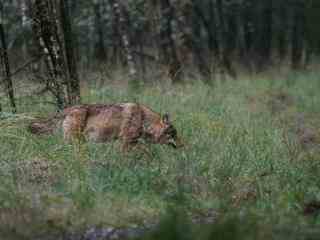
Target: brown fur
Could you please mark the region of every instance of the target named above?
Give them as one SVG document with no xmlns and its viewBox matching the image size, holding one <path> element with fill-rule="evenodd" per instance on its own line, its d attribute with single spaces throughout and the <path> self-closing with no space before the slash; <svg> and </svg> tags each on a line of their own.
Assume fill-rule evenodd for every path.
<svg viewBox="0 0 320 240">
<path fill-rule="evenodd" d="M 137 143 L 139 139 L 144 139 L 149 142 L 159 144 L 167 144 L 176 147 L 179 145 L 176 130 L 170 122 L 167 114 L 162 116 L 144 105 L 135 103 L 122 103 L 109 105 L 101 104 L 97 104 L 79 105 L 66 108 L 61 115 L 64 140 L 69 141 L 84 139 L 95 142 L 106 142 L 115 139 L 119 139 L 122 141 L 123 149 L 126 150 Z M 34 133 L 49 133 L 53 132 L 42 130 L 49 128 L 45 123 L 35 122 L 31 124 L 29 129 Z"/>
</svg>

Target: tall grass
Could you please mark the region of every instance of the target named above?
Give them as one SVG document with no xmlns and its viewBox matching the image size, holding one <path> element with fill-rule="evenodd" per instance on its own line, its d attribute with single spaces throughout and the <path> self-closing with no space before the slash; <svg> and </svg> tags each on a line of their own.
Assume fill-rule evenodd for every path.
<svg viewBox="0 0 320 240">
<path fill-rule="evenodd" d="M 258 77 L 254 80 L 242 79 L 220 83 L 210 87 L 199 83 L 173 87 L 169 86 L 149 86 L 141 89 L 138 95 L 119 87 L 110 85 L 99 89 L 93 86 L 84 89 L 83 102 L 104 103 L 128 101 L 134 100 L 145 104 L 159 112 L 169 112 L 185 144 L 184 149 L 174 150 L 165 146 L 149 145 L 151 156 L 136 152 L 122 154 L 118 142 L 103 144 L 86 143 L 70 145 L 63 142 L 61 133 L 51 136 L 38 137 L 30 135 L 25 128 L 30 116 L 38 115 L 47 109 L 43 103 L 28 105 L 28 99 L 24 99 L 25 113 L 16 115 L 2 115 L 0 122 L 0 230 L 26 237 L 36 236 L 49 231 L 53 234 L 86 228 L 93 225 L 123 227 L 155 222 L 168 210 L 168 204 L 183 204 L 183 211 L 191 219 L 203 216 L 212 211 L 218 212 L 220 219 L 226 219 L 229 215 L 256 219 L 257 224 L 269 234 L 274 227 L 311 229 L 319 224 L 317 213 L 307 217 L 303 215 L 303 209 L 310 201 L 320 201 L 320 161 L 319 148 L 320 80 L 317 73 L 303 73 L 281 78 Z M 313 137 L 305 141 L 302 135 L 309 132 Z M 183 201 L 178 196 L 183 193 Z"/>
</svg>

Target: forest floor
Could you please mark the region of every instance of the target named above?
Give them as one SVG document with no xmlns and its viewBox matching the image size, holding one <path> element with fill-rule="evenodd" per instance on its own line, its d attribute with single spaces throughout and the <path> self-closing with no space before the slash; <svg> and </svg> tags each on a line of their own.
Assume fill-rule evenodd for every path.
<svg viewBox="0 0 320 240">
<path fill-rule="evenodd" d="M 171 87 L 166 85 L 145 87 L 139 94 L 134 96 L 122 87 L 110 85 L 99 87 L 89 84 L 82 90 L 83 102 L 96 103 L 125 102 L 134 100 L 145 104 L 159 112 L 169 112 L 180 135 L 185 143 L 185 148 L 176 150 L 158 145 L 149 145 L 151 157 L 138 152 L 122 154 L 118 142 L 103 144 L 86 143 L 75 145 L 65 144 L 60 133 L 52 136 L 33 136 L 26 131 L 26 124 L 35 116 L 46 116 L 54 108 L 46 103 L 49 98 L 35 96 L 19 97 L 19 113 L 15 115 L 7 114 L 0 115 L 0 235 L 21 239 L 29 239 L 50 233 L 53 237 L 58 234 L 85 230 L 93 226 L 122 228 L 139 226 L 157 222 L 176 207 L 185 215 L 184 219 L 195 219 L 217 214 L 217 218 L 221 219 L 220 230 L 237 236 L 244 232 L 248 239 L 277 239 L 282 238 L 303 239 L 307 236 L 312 239 L 320 235 L 320 82 L 319 73 L 309 72 L 273 77 L 258 76 L 254 79 L 229 80 L 210 87 L 200 83 Z"/>
</svg>

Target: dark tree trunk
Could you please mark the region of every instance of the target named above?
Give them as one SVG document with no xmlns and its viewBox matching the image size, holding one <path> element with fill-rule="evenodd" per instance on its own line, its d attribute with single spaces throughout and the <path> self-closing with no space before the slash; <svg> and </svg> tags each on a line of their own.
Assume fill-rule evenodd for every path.
<svg viewBox="0 0 320 240">
<path fill-rule="evenodd" d="M 293 25 L 291 41 L 292 41 L 292 53 L 291 60 L 292 68 L 295 69 L 300 69 L 302 66 L 302 60 L 304 44 L 303 45 L 304 40 L 304 36 L 305 18 L 304 11 L 305 3 L 301 0 L 296 0 L 293 7 Z"/>
<path fill-rule="evenodd" d="M 44 59 L 46 66 L 48 74 L 45 78 L 45 83 L 48 89 L 56 99 L 58 109 L 63 109 L 66 104 L 66 99 L 64 91 L 63 80 L 65 78 L 64 73 L 66 72 L 64 60 L 63 49 L 58 35 L 57 18 L 56 7 L 54 2 L 46 0 L 32 0 L 33 20 L 33 25 L 32 25 L 34 34 L 39 51 L 40 55 L 44 55 Z"/>
<path fill-rule="evenodd" d="M 109 0 L 109 3 L 112 10 L 112 38 L 113 46 L 111 59 L 111 63 L 116 66 L 121 63 L 123 58 L 123 54 L 121 54 L 122 41 L 120 31 L 119 24 L 120 26 L 120 17 L 115 10 L 114 7 L 116 3 L 115 0 Z"/>
<path fill-rule="evenodd" d="M 60 0 L 61 18 L 61 26 L 63 31 L 64 41 L 64 47 L 66 56 L 66 60 L 68 72 L 67 82 L 68 100 L 68 104 L 73 105 L 80 102 L 80 86 L 78 73 L 76 60 L 75 53 L 73 34 L 71 21 L 70 17 L 69 0 Z"/>
<path fill-rule="evenodd" d="M 232 3 L 227 9 L 226 7 L 226 17 L 227 21 L 226 26 L 227 26 L 226 35 L 227 40 L 226 42 L 228 50 L 231 54 L 236 50 L 237 46 L 237 42 L 240 38 L 239 29 L 240 28 L 238 22 L 240 14 L 239 7 L 239 3 L 233 2 Z"/>
<path fill-rule="evenodd" d="M 4 28 L 2 19 L 0 19 L 0 30 L 1 50 L 1 55 L 0 53 L 1 60 L 1 64 L 3 68 L 3 76 L 4 80 L 5 90 L 9 98 L 10 103 L 12 110 L 13 114 L 17 111 L 16 106 L 14 94 L 13 83 L 12 83 L 10 67 L 8 54 L 7 50 L 7 46 Z M 0 11 L 2 11 L 2 3 L 0 6 Z"/>
<path fill-rule="evenodd" d="M 103 28 L 103 23 L 101 13 L 101 0 L 95 0 L 93 4 L 93 6 L 95 17 L 95 30 L 97 38 L 94 48 L 95 50 L 95 58 L 99 59 L 97 60 L 100 61 L 104 61 L 107 59 L 107 55 L 105 46 L 104 41 L 105 38 Z"/>
<path fill-rule="evenodd" d="M 217 34 L 218 36 L 216 18 L 214 1 L 212 0 L 213 1 L 209 1 L 209 7 L 208 5 L 209 13 L 209 18 L 207 26 L 208 40 L 208 44 L 210 52 L 212 56 L 210 57 L 216 57 L 220 55 L 219 43 L 218 41 Z"/>
<path fill-rule="evenodd" d="M 282 61 L 287 57 L 288 51 L 288 27 L 289 29 L 288 12 L 287 7 L 284 1 L 281 1 L 280 4 L 278 16 L 280 27 L 278 30 L 278 50 L 280 61 Z"/>
<path fill-rule="evenodd" d="M 133 55 L 129 30 L 129 15 L 126 11 L 125 6 L 123 6 L 119 0 L 109 0 L 112 4 L 114 13 L 116 19 L 119 19 L 119 24 L 118 26 L 121 37 L 122 43 L 124 47 L 126 54 L 126 56 L 127 64 L 129 68 L 130 86 L 134 88 L 137 88 L 139 84 L 137 75 L 136 64 Z"/>
<path fill-rule="evenodd" d="M 258 71 L 263 71 L 266 67 L 268 65 L 272 62 L 270 60 L 271 54 L 272 32 L 272 12 L 273 4 L 272 0 L 267 0 L 269 1 L 264 1 L 258 4 L 261 4 L 262 9 L 259 9 L 261 14 L 258 15 L 259 19 L 256 20 L 259 22 L 258 37 L 256 43 L 256 48 L 255 50 L 257 54 L 257 67 Z"/>
<path fill-rule="evenodd" d="M 253 61 L 254 56 L 253 51 L 255 37 L 255 28 L 254 9 L 255 5 L 253 0 L 246 0 L 243 4 L 241 8 L 241 21 L 243 28 L 243 49 L 241 49 L 241 59 L 243 63 L 243 66 L 248 69 L 250 73 L 253 72 L 253 67 L 254 59 Z"/>
<path fill-rule="evenodd" d="M 203 39 L 201 29 L 201 22 L 199 18 L 199 13 L 197 14 L 196 6 L 194 4 L 190 6 L 190 9 L 188 14 L 186 14 L 185 19 L 191 19 L 191 21 L 187 24 L 192 27 L 191 28 L 190 33 L 192 34 L 187 35 L 187 43 L 190 50 L 191 48 L 192 54 L 193 52 L 194 61 L 199 70 L 199 71 L 203 78 L 205 83 L 210 83 L 210 78 L 211 72 L 207 62 L 206 59 L 205 49 L 202 44 Z M 202 19 L 202 23 L 206 26 L 206 21 L 204 18 L 204 23 Z M 209 26 L 207 26 L 207 31 L 209 31 Z"/>
<path fill-rule="evenodd" d="M 177 56 L 175 42 L 173 38 L 172 22 L 173 20 L 173 9 L 169 0 L 161 0 L 160 3 L 161 17 L 160 22 L 161 20 L 160 33 L 160 45 L 162 52 L 161 61 L 164 65 L 168 66 L 168 74 L 173 83 L 177 83 L 181 81 L 182 76 L 181 75 L 181 64 Z"/>
<path fill-rule="evenodd" d="M 244 27 L 244 35 L 246 50 L 247 54 L 251 53 L 253 45 L 253 39 L 254 29 L 253 27 L 254 23 L 253 8 L 254 4 L 253 4 L 252 0 L 248 0 L 246 1 L 245 1 L 243 9 Z"/>
<path fill-rule="evenodd" d="M 320 56 L 320 28 L 318 27 L 319 23 L 320 1 L 316 0 L 310 0 L 305 8 L 305 22 L 306 20 L 305 26 L 306 32 L 305 36 L 307 46 L 306 49 L 306 58 L 305 60 L 306 64 L 311 63 L 313 57 L 316 56 Z"/>
<path fill-rule="evenodd" d="M 216 22 L 213 17 L 214 13 L 213 14 L 214 9 L 212 7 L 211 17 L 215 24 L 210 24 L 209 21 L 197 3 L 193 1 L 192 5 L 193 9 L 192 20 L 191 27 L 192 25 L 192 35 L 189 42 L 192 47 L 195 60 L 201 74 L 203 75 L 205 82 L 211 84 L 211 74 L 214 70 L 213 62 L 215 57 L 217 58 L 219 50 L 218 42 L 216 34 L 212 34 L 216 26 Z M 205 54 L 206 49 L 203 45 L 204 38 L 202 35 L 202 25 L 206 32 L 208 37 L 207 44 L 209 50 L 209 54 Z M 211 27 L 215 27 L 212 30 Z M 210 61 L 205 60 L 209 59 Z"/>
<path fill-rule="evenodd" d="M 28 51 L 27 50 L 27 34 L 28 36 L 27 29 L 28 20 L 27 13 L 27 4 L 26 0 L 19 0 L 18 5 L 19 3 L 19 10 L 20 24 L 23 34 L 21 46 L 21 51 L 23 60 L 26 60 Z"/>
<path fill-rule="evenodd" d="M 229 45 L 228 47 L 228 38 L 226 26 L 224 7 L 222 1 L 223 0 L 217 0 L 217 13 L 219 21 L 218 27 L 219 31 L 221 51 L 220 52 L 220 58 L 219 63 L 220 61 L 220 66 L 222 77 L 224 74 L 226 70 L 227 72 L 231 77 L 236 78 L 236 74 L 233 68 L 231 60 L 231 49 Z"/>
<path fill-rule="evenodd" d="M 146 80 L 146 76 L 147 70 L 145 58 L 143 55 L 144 51 L 144 45 L 145 47 L 144 40 L 144 35 L 143 31 L 139 31 L 136 33 L 137 45 L 138 45 L 137 47 L 140 54 L 141 52 L 140 61 L 141 73 L 140 75 L 143 81 L 145 82 Z"/>
<path fill-rule="evenodd" d="M 210 70 L 208 67 L 208 61 L 206 61 L 208 56 L 205 46 L 202 46 L 203 37 L 201 31 L 201 23 L 199 20 L 198 15 L 195 10 L 194 12 L 195 6 L 192 2 L 183 5 L 182 12 L 181 10 L 181 15 L 177 16 L 179 20 L 179 28 L 181 36 L 181 45 L 182 50 L 180 50 L 181 55 L 179 59 L 184 59 L 189 60 L 189 64 L 193 64 L 198 68 L 199 72 L 203 78 L 202 78 L 205 83 L 210 83 Z"/>
</svg>

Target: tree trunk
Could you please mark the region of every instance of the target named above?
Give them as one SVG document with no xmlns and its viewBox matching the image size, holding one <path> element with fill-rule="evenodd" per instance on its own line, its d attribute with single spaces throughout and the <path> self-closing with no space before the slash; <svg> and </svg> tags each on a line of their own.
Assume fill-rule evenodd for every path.
<svg viewBox="0 0 320 240">
<path fill-rule="evenodd" d="M 284 1 L 281 1 L 280 4 L 279 11 L 278 16 L 279 14 L 280 23 L 280 27 L 278 31 L 278 49 L 279 57 L 281 62 L 287 57 L 288 51 L 288 30 L 289 26 L 288 21 L 288 12 L 286 4 L 285 5 Z"/>
<path fill-rule="evenodd" d="M 129 23 L 128 14 L 125 13 L 126 9 L 125 8 L 120 2 L 119 0 L 110 0 L 110 2 L 112 2 L 113 9 L 115 16 L 116 19 L 119 19 L 119 32 L 121 36 L 122 43 L 124 47 L 126 54 L 126 58 L 129 69 L 130 86 L 134 88 L 137 88 L 139 84 L 137 75 L 136 64 L 134 60 L 132 48 L 130 39 L 129 28 Z"/>
<path fill-rule="evenodd" d="M 192 35 L 190 41 L 190 45 L 192 46 L 194 58 L 197 65 L 201 74 L 203 75 L 205 83 L 211 84 L 211 77 L 215 70 L 215 67 L 213 63 L 218 57 L 219 53 L 219 49 L 216 31 L 216 24 L 213 5 L 210 6 L 211 14 L 211 19 L 215 23 L 209 23 L 209 21 L 196 2 L 193 2 L 192 7 L 193 5 L 193 11 L 191 27 L 192 25 Z M 201 28 L 203 24 L 208 36 L 207 44 L 209 51 L 209 55 L 204 53 L 206 49 L 203 46 L 203 41 Z M 210 58 L 210 61 L 206 60 Z"/>
<path fill-rule="evenodd" d="M 46 76 L 45 83 L 48 89 L 56 99 L 57 106 L 59 109 L 63 109 L 66 103 L 66 99 L 64 91 L 63 79 L 66 79 L 64 75 L 66 71 L 65 67 L 63 49 L 60 41 L 57 26 L 57 16 L 55 3 L 47 0 L 32 0 L 33 20 L 33 24 L 32 26 L 34 34 L 38 47 L 40 55 L 44 55 L 44 60 L 47 68 L 48 76 Z"/>
<path fill-rule="evenodd" d="M 304 33 L 305 21 L 304 11 L 305 3 L 301 1 L 303 0 L 296 0 L 294 5 L 293 8 L 293 19 L 292 42 L 292 53 L 291 60 L 292 68 L 295 69 L 300 69 L 302 66 L 302 60 L 304 44 L 303 45 L 305 31 Z"/>
<path fill-rule="evenodd" d="M 306 42 L 307 46 L 306 53 L 306 59 L 305 61 L 308 65 L 308 62 L 312 61 L 312 57 L 315 56 L 319 56 L 320 54 L 320 28 L 318 27 L 319 17 L 320 5 L 320 1 L 316 0 L 310 0 L 305 8 L 305 14 L 306 20 L 305 18 L 306 24 L 305 22 L 306 36 Z"/>
<path fill-rule="evenodd" d="M 251 53 L 253 45 L 253 38 L 254 30 L 253 26 L 254 22 L 253 17 L 253 4 L 252 0 L 246 0 L 244 4 L 243 14 L 244 24 L 244 36 L 246 49 L 246 53 L 247 55 Z"/>
<path fill-rule="evenodd" d="M 258 37 L 255 46 L 255 51 L 257 54 L 256 60 L 257 70 L 259 71 L 263 71 L 266 67 L 268 65 L 271 63 L 271 54 L 272 32 L 272 12 L 273 4 L 272 0 L 267 0 L 269 1 L 263 1 L 262 3 L 258 3 L 261 5 L 261 9 L 257 10 L 262 14 L 258 14 L 259 19 L 257 19 L 258 23 Z"/>
<path fill-rule="evenodd" d="M 185 6 L 183 16 L 184 14 L 184 21 L 185 27 L 184 34 L 185 44 L 188 49 L 192 52 L 193 60 L 194 64 L 198 67 L 199 71 L 202 76 L 205 83 L 210 83 L 210 70 L 207 63 L 206 58 L 205 49 L 202 45 L 203 38 L 201 32 L 201 23 L 199 20 L 198 14 L 196 12 L 196 8 L 195 3 Z"/>
<path fill-rule="evenodd" d="M 95 51 L 95 58 L 99 60 L 97 61 L 105 61 L 107 58 L 106 47 L 105 49 L 104 38 L 105 40 L 103 29 L 103 24 L 101 14 L 101 0 L 94 0 L 93 3 L 94 14 L 95 20 L 95 31 L 97 36 L 97 40 L 95 43 L 94 49 Z"/>
<path fill-rule="evenodd" d="M 116 66 L 122 62 L 122 57 L 121 50 L 122 42 L 119 25 L 120 25 L 120 21 L 119 17 L 120 17 L 115 10 L 114 5 L 116 0 L 109 0 L 109 3 L 112 10 L 112 35 L 111 35 L 113 46 L 111 58 L 111 63 Z"/>
<path fill-rule="evenodd" d="M 60 0 L 61 18 L 61 26 L 63 31 L 64 41 L 64 47 L 66 56 L 66 60 L 68 72 L 67 86 L 68 96 L 68 104 L 73 105 L 80 102 L 80 86 L 75 55 L 74 41 L 73 37 L 72 26 L 70 17 L 69 0 Z"/>
<path fill-rule="evenodd" d="M 210 52 L 212 56 L 210 56 L 211 58 L 215 58 L 220 55 L 220 48 L 217 36 L 218 34 L 216 18 L 214 1 L 212 0 L 208 2 L 210 3 L 209 4 L 208 8 L 209 12 L 209 17 L 207 29 L 208 35 L 208 44 Z"/>
<path fill-rule="evenodd" d="M 160 2 L 161 20 L 160 18 L 161 23 L 160 30 L 160 46 L 162 50 L 162 55 L 161 60 L 164 65 L 168 66 L 168 74 L 173 83 L 177 83 L 181 81 L 181 64 L 177 56 L 175 43 L 173 37 L 173 31 L 171 26 L 173 19 L 173 10 L 171 4 L 169 0 L 161 0 Z"/>
<path fill-rule="evenodd" d="M 0 55 L 1 59 L 1 63 L 3 70 L 3 74 L 5 89 L 9 99 L 12 111 L 14 113 L 17 111 L 16 106 L 14 94 L 13 83 L 12 83 L 10 67 L 8 54 L 7 50 L 7 46 L 4 28 L 3 23 L 4 22 L 3 17 L 3 6 L 1 2 L 0 5 L 0 32 L 1 50 Z"/>
<path fill-rule="evenodd" d="M 21 52 L 22 52 L 23 60 L 27 59 L 27 38 L 25 37 L 27 28 L 28 21 L 27 12 L 27 4 L 26 0 L 19 0 L 19 7 L 21 20 L 20 21 L 22 30 L 24 34 L 22 41 Z"/>
<path fill-rule="evenodd" d="M 239 22 L 238 24 L 240 13 L 239 8 L 239 3 L 235 2 L 233 2 L 224 10 L 226 11 L 225 16 L 226 14 L 226 40 L 227 38 L 226 44 L 230 55 L 235 52 L 238 42 L 240 38 L 240 27 Z"/>
<path fill-rule="evenodd" d="M 226 45 L 228 44 L 228 40 L 226 26 L 225 15 L 224 8 L 222 2 L 222 0 L 217 0 L 217 14 L 219 21 L 218 27 L 220 44 L 221 48 L 219 62 L 222 78 L 226 70 L 231 77 L 236 78 L 236 74 L 233 68 L 231 60 L 231 55 L 230 46 Z"/>
</svg>

